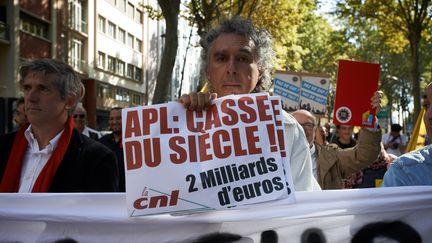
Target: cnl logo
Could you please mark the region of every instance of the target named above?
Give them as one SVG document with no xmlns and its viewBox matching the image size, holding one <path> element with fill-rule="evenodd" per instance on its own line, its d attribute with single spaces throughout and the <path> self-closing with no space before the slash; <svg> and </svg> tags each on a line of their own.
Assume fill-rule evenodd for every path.
<svg viewBox="0 0 432 243">
<path fill-rule="evenodd" d="M 145 187 L 142 194 L 143 197 L 135 200 L 133 205 L 135 209 L 157 208 L 165 207 L 169 206 L 173 206 L 177 205 L 179 197 L 179 190 L 176 190 L 172 191 L 170 195 L 168 194 L 163 193 L 150 189 L 151 190 L 155 192 L 161 193 L 163 195 L 153 196 L 149 197 L 147 187 Z"/>
</svg>

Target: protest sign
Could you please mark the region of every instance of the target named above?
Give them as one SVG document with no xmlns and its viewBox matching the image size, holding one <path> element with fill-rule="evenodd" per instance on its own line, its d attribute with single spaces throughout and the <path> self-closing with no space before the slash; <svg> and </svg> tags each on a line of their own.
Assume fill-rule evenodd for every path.
<svg viewBox="0 0 432 243">
<path fill-rule="evenodd" d="M 283 108 L 289 112 L 301 109 L 305 109 L 318 116 L 324 116 L 326 107 L 329 85 L 329 76 L 324 74 L 302 73 L 277 71 L 275 75 L 274 84 L 274 93 L 282 97 Z"/>
<path fill-rule="evenodd" d="M 250 204 L 279 199 L 288 198 L 291 203 L 295 201 L 288 159 L 285 154 L 284 133 L 280 99 L 263 94 L 228 96 L 215 100 L 208 110 L 202 112 L 186 110 L 180 102 L 123 109 L 123 143 L 125 164 L 127 201 L 129 215 L 134 216 L 190 210 L 210 210 Z"/>
<path fill-rule="evenodd" d="M 375 117 L 376 110 L 371 107 L 371 99 L 375 91 L 377 91 L 378 85 L 380 68 L 379 64 L 352 61 L 344 60 L 340 60 L 339 63 L 337 80 L 335 102 L 333 120 L 333 124 L 370 127 L 374 126 L 376 118 Z"/>
</svg>

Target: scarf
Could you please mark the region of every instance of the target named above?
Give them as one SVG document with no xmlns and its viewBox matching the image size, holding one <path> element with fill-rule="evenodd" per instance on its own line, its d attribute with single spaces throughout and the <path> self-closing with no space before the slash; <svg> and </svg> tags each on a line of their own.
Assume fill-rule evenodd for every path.
<svg viewBox="0 0 432 243">
<path fill-rule="evenodd" d="M 3 176 L 0 186 L 0 192 L 18 192 L 20 182 L 23 159 L 28 146 L 28 142 L 24 134 L 25 130 L 29 127 L 29 123 L 21 126 L 16 135 L 13 144 Z M 48 192 L 57 170 L 64 156 L 71 138 L 74 125 L 73 119 L 69 116 L 63 132 L 60 138 L 57 147 L 38 176 L 38 177 L 33 187 L 32 192 Z"/>
</svg>

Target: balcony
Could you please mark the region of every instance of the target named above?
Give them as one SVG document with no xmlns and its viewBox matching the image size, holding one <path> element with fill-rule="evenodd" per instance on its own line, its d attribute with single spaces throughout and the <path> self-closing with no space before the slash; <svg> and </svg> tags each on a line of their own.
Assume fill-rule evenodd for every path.
<svg viewBox="0 0 432 243">
<path fill-rule="evenodd" d="M 88 65 L 86 61 L 85 60 L 73 59 L 72 57 L 69 61 L 69 63 L 74 70 L 80 73 L 88 73 Z"/>
<path fill-rule="evenodd" d="M 72 19 L 69 23 L 70 28 L 81 33 L 86 34 L 87 34 L 87 23 L 85 21 L 81 20 L 76 20 Z"/>
</svg>

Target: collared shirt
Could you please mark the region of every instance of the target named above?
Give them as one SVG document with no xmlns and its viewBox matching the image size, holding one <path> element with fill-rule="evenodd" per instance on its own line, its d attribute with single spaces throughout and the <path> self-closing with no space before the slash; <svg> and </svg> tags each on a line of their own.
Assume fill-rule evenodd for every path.
<svg viewBox="0 0 432 243">
<path fill-rule="evenodd" d="M 408 142 L 408 141 L 407 137 L 403 134 L 402 134 L 397 138 L 396 137 L 395 142 L 404 146 L 406 146 Z M 389 143 L 389 142 L 393 141 L 394 137 L 389 133 L 382 135 L 382 143 L 385 144 Z M 387 148 L 386 152 L 398 156 L 402 155 L 402 153 L 399 148 L 389 148 L 391 147 Z"/>
<path fill-rule="evenodd" d="M 85 126 L 83 130 L 82 134 L 88 136 L 86 137 L 91 137 L 90 134 L 90 132 L 95 133 L 97 135 L 97 139 L 100 139 L 101 138 L 101 134 L 100 132 L 89 127 Z"/>
<path fill-rule="evenodd" d="M 312 168 L 313 176 L 314 176 L 316 180 L 318 180 L 318 176 L 317 172 L 318 174 L 317 163 L 317 152 L 315 144 L 313 143 L 311 148 L 310 149 L 311 156 Z"/>
<path fill-rule="evenodd" d="M 51 156 L 54 150 L 57 148 L 58 142 L 64 130 L 63 130 L 52 139 L 46 147 L 40 150 L 38 143 L 31 130 L 32 126 L 30 125 L 24 133 L 26 140 L 27 138 L 28 144 L 27 149 L 24 156 L 21 173 L 19 192 L 22 193 L 30 193 L 40 173 L 44 167 Z"/>
<path fill-rule="evenodd" d="M 382 187 L 403 186 L 430 185 L 432 185 L 432 144 L 418 150 L 407 153 L 401 156 L 394 160 L 390 167 L 385 174 L 383 180 Z"/>
</svg>

